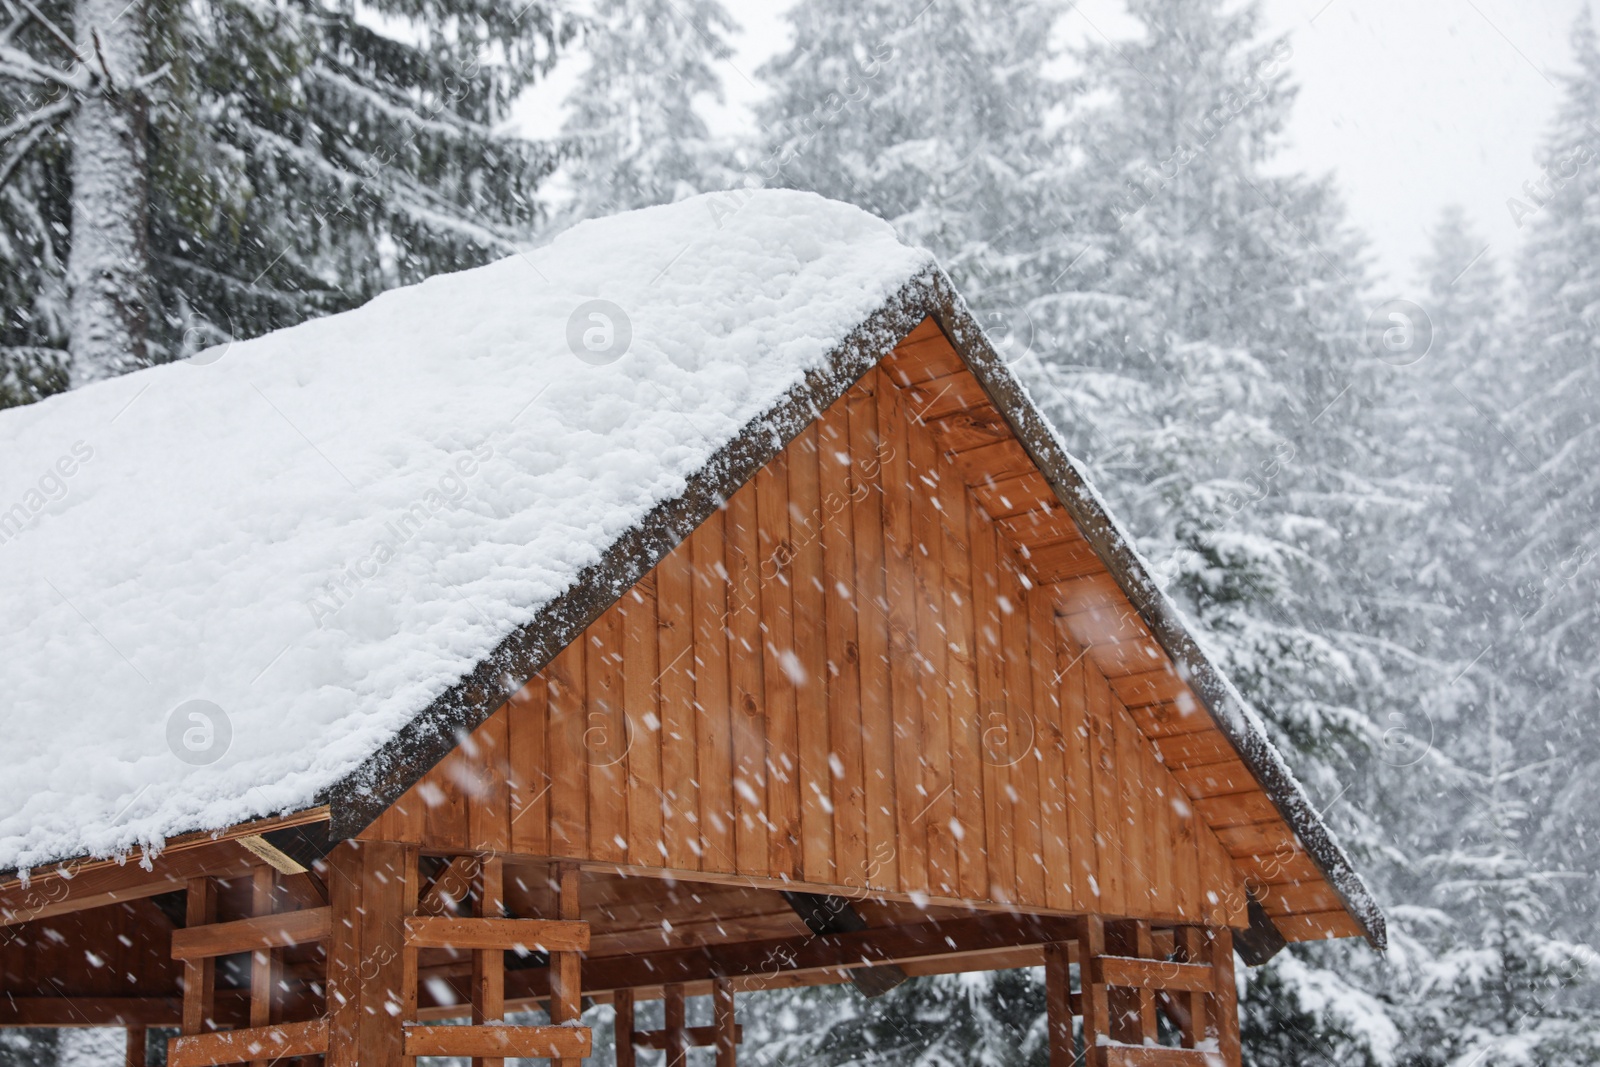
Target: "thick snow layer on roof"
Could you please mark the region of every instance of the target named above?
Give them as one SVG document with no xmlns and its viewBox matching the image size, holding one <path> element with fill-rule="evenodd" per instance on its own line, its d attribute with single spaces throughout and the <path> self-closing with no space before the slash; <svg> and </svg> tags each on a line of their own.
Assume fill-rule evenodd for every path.
<svg viewBox="0 0 1600 1067">
<path fill-rule="evenodd" d="M 580 225 L 539 251 L 386 294 L 365 307 L 204 354 L 205 363 L 162 366 L 0 414 L 0 712 L 6 773 L 0 780 L 0 869 L 123 850 L 309 805 L 547 603 L 656 504 L 679 495 L 687 478 L 929 261 L 867 213 L 807 193 L 708 196 Z"/>
</svg>

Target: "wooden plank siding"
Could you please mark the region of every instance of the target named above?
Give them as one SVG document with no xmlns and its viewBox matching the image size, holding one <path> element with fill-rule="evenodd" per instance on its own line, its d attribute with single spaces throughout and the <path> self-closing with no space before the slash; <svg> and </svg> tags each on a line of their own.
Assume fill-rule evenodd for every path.
<svg viewBox="0 0 1600 1067">
<path fill-rule="evenodd" d="M 987 396 L 931 320 L 918 327 L 493 716 L 471 740 L 398 801 L 363 836 L 468 851 L 506 842 L 518 853 L 1023 907 L 1244 926 L 1246 885 L 1294 939 L 1353 933 L 1337 898 L 1092 551 Z M 483 813 L 468 797 L 492 797 L 505 807 Z"/>
</svg>

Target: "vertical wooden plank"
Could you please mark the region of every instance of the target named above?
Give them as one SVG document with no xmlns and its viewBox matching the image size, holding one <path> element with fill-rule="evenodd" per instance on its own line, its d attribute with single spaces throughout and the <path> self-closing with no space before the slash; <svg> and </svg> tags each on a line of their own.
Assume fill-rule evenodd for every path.
<svg viewBox="0 0 1600 1067">
<path fill-rule="evenodd" d="M 1167 781 L 1171 793 L 1169 803 L 1173 816 L 1172 847 L 1174 888 L 1178 913 L 1188 920 L 1197 922 L 1201 915 L 1198 829 L 1197 818 L 1186 796 L 1176 782 L 1169 775 Z"/>
<path fill-rule="evenodd" d="M 1106 1042 L 1111 1040 L 1111 1019 L 1106 987 L 1089 979 L 1092 960 L 1106 954 L 1105 922 L 1099 915 L 1088 915 L 1077 921 L 1078 955 L 1081 973 L 1081 1004 L 1086 1067 L 1107 1067 Z"/>
<path fill-rule="evenodd" d="M 922 794 L 918 817 L 926 833 L 929 889 L 942 896 L 958 896 L 959 866 L 951 825 L 955 811 L 950 756 L 950 716 L 949 623 L 946 616 L 943 516 L 937 503 L 946 472 L 930 430 L 914 420 L 908 430 L 913 569 L 917 579 L 918 685 L 921 692 L 921 745 Z"/>
<path fill-rule="evenodd" d="M 727 564 L 729 573 L 728 640 L 733 756 L 734 851 L 736 871 L 760 877 L 769 873 L 765 755 L 766 725 L 761 619 L 761 577 L 758 506 L 753 480 L 740 488 L 729 500 L 725 521 Z"/>
<path fill-rule="evenodd" d="M 460 783 L 472 781 L 477 774 L 471 756 L 466 750 L 459 748 L 450 753 L 424 780 L 425 784 L 417 789 L 421 799 L 423 830 L 420 842 L 428 847 L 455 851 L 469 849 L 468 803 Z"/>
<path fill-rule="evenodd" d="M 548 681 L 548 756 L 551 779 L 550 805 L 551 819 L 550 850 L 553 855 L 582 858 L 588 850 L 588 778 L 584 750 L 585 716 L 587 712 L 585 663 L 588 642 L 581 638 L 574 641 L 553 659 L 544 672 Z"/>
<path fill-rule="evenodd" d="M 125 1048 L 124 1067 L 146 1067 L 147 1055 L 147 1030 L 143 1027 L 128 1027 L 125 1036 Z"/>
<path fill-rule="evenodd" d="M 789 533 L 788 452 L 775 456 L 756 476 L 760 557 L 762 625 L 765 633 L 762 672 L 768 722 L 765 770 L 768 789 L 770 871 L 773 876 L 803 879 L 800 818 L 801 803 L 796 720 L 796 689 L 789 676 L 795 665 L 793 603 L 793 548 Z"/>
<path fill-rule="evenodd" d="M 697 752 L 698 804 L 702 870 L 728 873 L 734 869 L 734 821 L 728 627 L 728 572 L 725 561 L 726 511 L 713 512 L 691 536 L 693 576 L 694 662 Z"/>
<path fill-rule="evenodd" d="M 865 888 L 868 860 L 862 734 L 859 647 L 859 604 L 855 578 L 855 536 L 851 499 L 851 471 L 856 462 L 850 448 L 848 411 L 843 403 L 836 403 L 818 420 L 817 429 L 826 657 L 826 699 L 828 718 L 829 770 L 832 783 L 835 883 Z"/>
<path fill-rule="evenodd" d="M 626 799 L 626 704 L 620 658 L 624 647 L 621 614 L 614 605 L 594 621 L 583 635 L 585 696 L 581 756 L 588 781 L 588 858 L 622 863 L 628 855 Z"/>
<path fill-rule="evenodd" d="M 614 1016 L 614 1043 L 616 1055 L 616 1067 L 636 1067 L 636 1059 L 633 1041 L 635 1026 L 634 995 L 631 988 L 615 991 L 613 996 Z"/>
<path fill-rule="evenodd" d="M 200 960 L 185 960 L 184 965 L 184 992 L 182 1010 L 182 1034 L 194 1035 L 215 1029 L 215 959 L 208 958 Z M 216 921 L 216 885 L 210 878 L 190 878 L 186 884 L 186 929 L 210 924 Z"/>
<path fill-rule="evenodd" d="M 275 1021 L 275 990 L 280 953 L 276 950 L 260 949 L 251 952 L 251 973 L 249 1007 L 249 1026 L 264 1027 Z M 277 886 L 276 870 L 264 865 L 252 868 L 251 891 L 251 914 L 258 917 L 272 914 L 275 910 L 275 898 Z M 263 1059 L 251 1062 L 263 1067 L 270 1061 Z"/>
<path fill-rule="evenodd" d="M 1047 1021 L 1047 1042 L 1050 1067 L 1075 1067 L 1077 1060 L 1074 1047 L 1073 1018 L 1070 996 L 1070 981 L 1068 945 L 1063 943 L 1051 943 L 1044 946 L 1046 979 Z"/>
<path fill-rule="evenodd" d="M 998 536 L 988 516 L 973 502 L 972 568 L 975 627 L 975 648 L 984 809 L 984 838 L 989 897 L 1000 902 L 1017 901 L 1010 771 L 1016 760 L 1016 741 L 1005 696 L 1003 616 L 1002 601 L 1013 612 L 1017 607 L 1004 597 Z"/>
<path fill-rule="evenodd" d="M 973 506 L 966 486 L 947 462 L 941 461 L 947 473 L 940 483 L 939 499 L 943 521 L 944 542 L 943 557 L 946 575 L 945 607 L 949 686 L 949 727 L 952 780 L 953 832 L 958 866 L 957 895 L 967 899 L 983 899 L 989 885 L 983 846 L 984 814 L 982 791 L 981 727 L 975 657 L 976 649 L 973 579 Z"/>
<path fill-rule="evenodd" d="M 541 675 L 528 681 L 510 701 L 508 730 L 513 780 L 515 784 L 510 830 L 512 849 L 534 855 L 547 855 L 550 850 L 550 797 L 552 781 L 547 755 L 548 739 L 548 681 Z"/>
<path fill-rule="evenodd" d="M 550 967 L 551 994 L 549 1004 L 549 1016 L 554 1025 L 576 1023 L 581 1015 L 581 952 L 556 952 L 551 954 Z M 557 892 L 556 908 L 558 920 L 577 921 L 581 916 L 581 871 L 573 864 L 554 864 L 550 875 Z M 552 1058 L 555 1067 L 581 1067 L 582 1058 Z"/>
<path fill-rule="evenodd" d="M 1033 685 L 1032 696 L 1036 727 L 1034 745 L 1040 802 L 1041 844 L 1045 875 L 1045 899 L 1050 907 L 1069 911 L 1073 907 L 1070 832 L 1067 813 L 1066 742 L 1060 698 L 1061 689 L 1056 677 L 1059 656 L 1053 602 L 1041 591 L 1030 590 L 1027 596 L 1030 642 L 1028 650 Z"/>
<path fill-rule="evenodd" d="M 653 573 L 640 580 L 622 599 L 624 667 L 623 676 L 627 755 L 628 863 L 661 867 L 664 861 L 661 763 L 663 735 L 658 683 L 659 649 L 655 577 Z"/>
<path fill-rule="evenodd" d="M 1092 774 L 1095 852 L 1097 870 L 1098 902 L 1087 905 L 1102 914 L 1122 914 L 1126 912 L 1122 888 L 1123 868 L 1120 834 L 1119 793 L 1114 724 L 1111 713 L 1111 692 L 1105 680 L 1093 672 L 1086 686 L 1086 713 Z"/>
<path fill-rule="evenodd" d="M 1139 739 L 1144 767 L 1144 777 L 1148 791 L 1146 809 L 1151 825 L 1148 842 L 1152 855 L 1154 885 L 1156 889 L 1154 902 L 1156 915 L 1179 916 L 1175 880 L 1174 854 L 1176 833 L 1176 819 L 1171 805 L 1178 785 L 1156 759 L 1154 750 L 1139 734 L 1135 725 L 1135 734 Z"/>
<path fill-rule="evenodd" d="M 734 989 L 731 981 L 725 978 L 716 978 L 713 982 L 715 1057 L 716 1067 L 737 1067 L 737 1054 Z"/>
<path fill-rule="evenodd" d="M 881 466 L 882 523 L 885 551 L 885 592 L 889 614 L 889 665 L 896 824 L 898 890 L 908 893 L 929 891 L 926 821 L 918 818 L 928 801 L 922 781 L 921 744 L 921 673 L 916 604 L 918 592 L 913 565 L 914 543 L 911 510 L 911 467 L 909 457 L 908 413 L 901 390 L 885 383 L 877 393 L 877 412 L 880 440 L 885 452 Z M 888 380 L 880 373 L 880 383 Z"/>
<path fill-rule="evenodd" d="M 793 553 L 791 595 L 793 599 L 794 659 L 789 676 L 796 690 L 796 716 L 800 794 L 800 821 L 803 875 L 808 881 L 828 883 L 834 882 L 833 794 L 827 709 L 828 681 L 821 508 L 818 460 L 818 428 L 814 422 L 792 440 L 787 448 L 789 489 L 789 535 Z"/>
<path fill-rule="evenodd" d="M 471 999 L 472 1021 L 474 1025 L 503 1021 L 505 1013 L 504 955 L 501 950 L 472 951 Z M 480 860 L 479 867 L 476 915 L 485 918 L 501 918 L 504 914 L 504 874 L 503 861 L 498 855 Z M 473 1057 L 471 1067 L 504 1067 L 504 1058 Z"/>
<path fill-rule="evenodd" d="M 1153 874 L 1147 843 L 1146 793 L 1142 774 L 1141 745 L 1136 728 L 1123 710 L 1119 701 L 1113 695 L 1111 705 L 1118 771 L 1119 799 L 1117 832 L 1123 860 L 1124 914 L 1147 916 L 1151 913 Z"/>
<path fill-rule="evenodd" d="M 512 710 L 509 702 L 500 708 L 473 733 L 472 740 L 480 751 L 477 761 L 482 770 L 481 793 L 471 798 L 468 807 L 469 839 L 472 851 L 502 853 L 510 849 L 510 834 L 512 773 L 510 763 L 510 721 Z"/>
<path fill-rule="evenodd" d="M 695 705 L 692 550 L 687 543 L 680 543 L 656 567 L 657 612 L 659 632 L 661 735 L 662 820 L 667 867 L 698 871 L 700 848 L 697 776 L 697 738 Z"/>
<path fill-rule="evenodd" d="M 1002 632 L 1004 649 L 1004 697 L 1008 718 L 1008 739 L 1015 762 L 1010 769 L 1010 786 L 1006 799 L 1012 799 L 1013 836 L 1019 901 L 1033 906 L 1046 906 L 1041 800 L 1039 792 L 1039 717 L 1033 705 L 1033 680 L 1029 659 L 1030 624 L 1028 590 L 1019 573 L 1009 567 L 1001 572 L 1006 582 L 1002 592 L 1011 610 L 1002 610 Z"/>
<path fill-rule="evenodd" d="M 664 1014 L 666 1042 L 665 1059 L 666 1067 L 687 1067 L 689 1045 L 686 1030 L 685 993 L 682 985 L 669 984 L 664 987 Z"/>
<path fill-rule="evenodd" d="M 1075 909 L 1088 909 L 1096 905 L 1098 899 L 1091 888 L 1097 884 L 1096 852 L 1094 844 L 1093 792 L 1086 699 L 1086 686 L 1090 669 L 1084 650 L 1077 645 L 1057 621 L 1057 671 L 1060 678 L 1061 708 L 1068 826 L 1069 830 L 1072 891 Z"/>
<path fill-rule="evenodd" d="M 848 394 L 851 464 L 851 515 L 855 541 L 855 560 L 865 827 L 868 847 L 867 884 L 879 889 L 898 885 L 898 858 L 895 843 L 895 774 L 889 662 L 890 620 L 885 581 L 882 480 L 887 447 L 880 440 L 877 418 L 877 392 L 887 386 L 880 371 L 873 369 Z"/>
<path fill-rule="evenodd" d="M 1224 1067 L 1241 1067 L 1241 1052 L 1232 930 L 1227 927 L 1213 927 L 1211 931 L 1210 958 L 1215 984 L 1214 998 L 1208 1006 L 1208 1023 L 1217 1040 Z"/>
</svg>

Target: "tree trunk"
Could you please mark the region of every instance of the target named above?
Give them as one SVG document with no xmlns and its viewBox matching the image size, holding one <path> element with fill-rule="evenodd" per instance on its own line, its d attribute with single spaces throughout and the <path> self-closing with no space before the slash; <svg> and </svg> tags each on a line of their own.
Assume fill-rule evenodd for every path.
<svg viewBox="0 0 1600 1067">
<path fill-rule="evenodd" d="M 146 294 L 149 276 L 148 221 L 148 167 L 144 95 L 134 84 L 143 73 L 147 50 L 147 14 L 144 0 L 76 0 L 75 31 L 79 54 L 96 75 L 96 85 L 81 97 L 70 127 L 72 195 L 72 230 L 67 272 L 69 286 L 71 378 L 73 387 L 145 366 L 148 316 Z"/>
</svg>

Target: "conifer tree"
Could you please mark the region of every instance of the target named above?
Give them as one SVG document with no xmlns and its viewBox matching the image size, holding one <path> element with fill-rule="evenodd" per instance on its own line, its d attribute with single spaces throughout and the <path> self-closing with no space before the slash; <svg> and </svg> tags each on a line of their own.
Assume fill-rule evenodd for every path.
<svg viewBox="0 0 1600 1067">
<path fill-rule="evenodd" d="M 585 42 L 590 65 L 566 101 L 571 112 L 563 128 L 576 156 L 568 172 L 574 197 L 553 224 L 563 226 L 579 220 L 676 200 L 719 184 L 719 154 L 695 105 L 702 98 L 722 100 L 721 84 L 715 64 L 732 54 L 726 36 L 738 28 L 718 0 L 601 0 Z"/>
<path fill-rule="evenodd" d="M 448 0 L 368 5 L 231 0 L 203 3 L 7 0 L 8 24 L 0 33 L 0 91 L 11 115 L 0 127 L 0 290 L 8 299 L 0 337 L 5 363 L 0 400 L 16 402 L 60 386 L 64 369 L 77 384 L 363 302 L 384 289 L 510 252 L 541 214 L 535 189 L 556 162 L 552 150 L 499 132 L 513 98 L 545 70 L 576 28 L 551 0 L 504 6 Z"/>
</svg>

